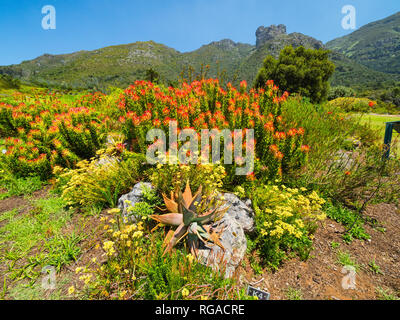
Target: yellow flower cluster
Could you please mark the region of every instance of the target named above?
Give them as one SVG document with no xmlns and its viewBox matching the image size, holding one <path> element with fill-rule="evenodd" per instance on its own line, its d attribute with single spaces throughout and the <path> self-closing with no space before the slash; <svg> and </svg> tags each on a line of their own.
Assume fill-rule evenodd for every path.
<svg viewBox="0 0 400 320">
<path fill-rule="evenodd" d="M 209 194 L 213 192 L 217 189 L 223 187 L 223 180 L 226 176 L 225 168 L 221 165 L 217 164 L 204 164 L 192 165 L 170 164 L 158 164 L 156 169 L 151 176 L 151 182 L 155 187 L 163 192 L 168 194 L 170 190 L 175 190 L 183 187 L 189 179 L 192 189 L 197 189 L 201 184 L 203 187 L 203 194 Z"/>
<path fill-rule="evenodd" d="M 274 237 L 278 239 L 285 235 L 293 236 L 296 238 L 300 238 L 308 233 L 307 226 L 318 221 L 324 220 L 326 216 L 322 209 L 322 205 L 326 202 L 314 191 L 308 194 L 306 188 L 288 188 L 284 185 L 280 187 L 276 186 L 264 186 L 259 192 L 263 202 L 262 208 L 256 211 L 258 219 L 261 223 L 260 228 L 260 234 L 265 237 Z"/>
<path fill-rule="evenodd" d="M 131 248 L 132 246 L 136 247 L 134 253 L 137 254 L 141 253 L 143 249 L 140 246 L 140 241 L 144 234 L 143 230 L 144 230 L 143 222 L 141 221 L 136 224 L 121 225 L 118 230 L 115 230 L 108 225 L 105 225 L 107 232 L 111 234 L 111 236 L 114 241 L 105 241 L 103 244 L 103 248 L 108 256 L 112 256 L 115 252 L 115 246 L 122 248 Z M 121 211 L 118 209 L 111 209 L 108 213 L 115 213 Z M 111 219 L 108 221 L 112 224 L 116 223 L 116 219 Z M 100 219 L 103 221 L 107 220 L 107 218 L 103 217 Z"/>
<path fill-rule="evenodd" d="M 115 252 L 114 246 L 114 242 L 112 241 L 105 241 L 103 245 L 103 248 L 108 256 L 112 256 Z"/>
<path fill-rule="evenodd" d="M 125 161 L 120 161 L 106 150 L 101 150 L 97 158 L 93 158 L 89 161 L 84 159 L 76 164 L 76 169 L 69 170 L 67 169 L 62 170 L 60 167 L 55 167 L 53 172 L 57 177 L 57 184 L 61 185 L 62 191 L 62 197 L 67 201 L 69 205 L 75 205 L 88 206 L 101 203 L 107 203 L 108 200 L 105 195 L 114 193 L 116 186 L 120 186 L 122 189 L 133 185 L 137 178 L 136 172 L 132 168 L 132 163 Z"/>
<path fill-rule="evenodd" d="M 86 274 L 81 276 L 80 275 L 79 279 L 84 282 L 85 285 L 88 285 L 90 282 L 93 276 L 92 274 Z"/>
</svg>

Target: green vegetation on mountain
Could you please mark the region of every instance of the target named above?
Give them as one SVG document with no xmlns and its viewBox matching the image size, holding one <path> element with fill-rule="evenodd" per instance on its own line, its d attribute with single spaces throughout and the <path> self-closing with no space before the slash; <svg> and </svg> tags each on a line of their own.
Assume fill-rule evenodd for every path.
<svg viewBox="0 0 400 320">
<path fill-rule="evenodd" d="M 20 82 L 16 79 L 8 75 L 1 75 L 0 73 L 0 90 L 3 89 L 18 89 L 20 86 Z"/>
<path fill-rule="evenodd" d="M 372 69 L 387 73 L 400 74 L 400 12 L 381 20 L 367 24 L 350 34 L 343 37 L 332 40 L 325 45 L 330 49 L 337 51 L 343 54 L 347 57 Z"/>
</svg>

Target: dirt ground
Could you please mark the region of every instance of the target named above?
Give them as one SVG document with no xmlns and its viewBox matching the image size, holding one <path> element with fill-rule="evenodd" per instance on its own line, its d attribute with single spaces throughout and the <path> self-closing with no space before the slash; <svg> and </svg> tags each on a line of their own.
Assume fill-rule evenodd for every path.
<svg viewBox="0 0 400 320">
<path fill-rule="evenodd" d="M 271 293 L 271 300 L 288 299 L 288 290 L 293 289 L 300 292 L 302 299 L 356 300 L 375 299 L 379 298 L 378 293 L 378 288 L 394 293 L 400 293 L 400 214 L 396 206 L 387 204 L 380 204 L 368 207 L 364 214 L 369 217 L 377 220 L 384 231 L 370 225 L 365 226 L 367 233 L 371 235 L 371 239 L 366 241 L 355 240 L 348 244 L 344 243 L 341 237 L 344 230 L 343 226 L 329 219 L 322 223 L 315 234 L 314 249 L 307 261 L 302 261 L 296 258 L 285 262 L 276 273 L 265 272 L 261 275 L 254 275 L 251 269 L 247 267 L 244 281 Z M 348 273 L 343 267 L 337 260 L 337 250 L 347 251 L 360 267 L 355 276 L 354 288 L 343 289 L 342 284 L 343 279 Z M 375 261 L 382 273 L 373 272 L 369 266 L 371 261 Z M 340 247 L 333 249 L 331 243 L 333 242 L 340 243 Z"/>
</svg>

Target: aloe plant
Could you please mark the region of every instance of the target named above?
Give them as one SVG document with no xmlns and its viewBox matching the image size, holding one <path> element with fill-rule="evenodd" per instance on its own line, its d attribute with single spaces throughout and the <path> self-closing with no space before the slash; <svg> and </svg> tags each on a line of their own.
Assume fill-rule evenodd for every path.
<svg viewBox="0 0 400 320">
<path fill-rule="evenodd" d="M 172 192 L 170 198 L 163 194 L 164 201 L 166 208 L 170 213 L 159 215 L 152 215 L 151 218 L 163 225 L 173 226 L 177 228 L 168 232 L 164 242 L 165 249 L 164 254 L 171 251 L 174 246 L 186 236 L 188 236 L 188 243 L 191 253 L 196 257 L 199 247 L 199 240 L 206 244 L 212 243 L 224 249 L 220 241 L 220 235 L 223 230 L 216 231 L 211 229 L 211 224 L 221 219 L 229 207 L 222 208 L 222 203 L 216 203 L 215 198 L 202 199 L 202 187 L 200 186 L 197 192 L 193 196 L 188 180 L 184 193 L 180 191 Z"/>
</svg>

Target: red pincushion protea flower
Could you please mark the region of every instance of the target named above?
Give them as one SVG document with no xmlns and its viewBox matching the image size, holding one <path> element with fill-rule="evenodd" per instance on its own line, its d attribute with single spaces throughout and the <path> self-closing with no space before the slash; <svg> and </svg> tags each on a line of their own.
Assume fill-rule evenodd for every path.
<svg viewBox="0 0 400 320">
<path fill-rule="evenodd" d="M 254 172 L 253 172 L 249 174 L 248 174 L 246 178 L 250 181 L 252 181 L 256 180 L 256 178 L 254 174 Z"/>
<path fill-rule="evenodd" d="M 153 124 L 155 127 L 159 127 L 161 125 L 161 121 L 159 119 L 155 119 L 153 122 Z"/>
<path fill-rule="evenodd" d="M 297 129 L 293 128 L 289 130 L 287 134 L 288 134 L 288 136 L 292 137 L 296 135 L 297 133 Z"/>
<path fill-rule="evenodd" d="M 373 107 L 376 103 L 374 101 L 370 101 L 369 103 L 369 107 Z"/>
<path fill-rule="evenodd" d="M 284 156 L 282 152 L 278 151 L 279 152 L 274 153 L 274 157 L 278 160 L 282 160 Z"/>
<path fill-rule="evenodd" d="M 303 128 L 301 127 L 297 129 L 297 133 L 300 135 L 303 135 L 305 132 Z"/>
<path fill-rule="evenodd" d="M 308 145 L 302 145 L 301 147 L 301 151 L 304 152 L 309 152 L 310 148 Z"/>
<path fill-rule="evenodd" d="M 125 149 L 125 145 L 121 143 L 117 143 L 115 147 L 117 151 L 121 152 Z"/>
<path fill-rule="evenodd" d="M 278 146 L 274 144 L 275 145 L 271 145 L 270 148 L 270 150 L 273 152 L 278 152 L 279 150 Z"/>
</svg>

